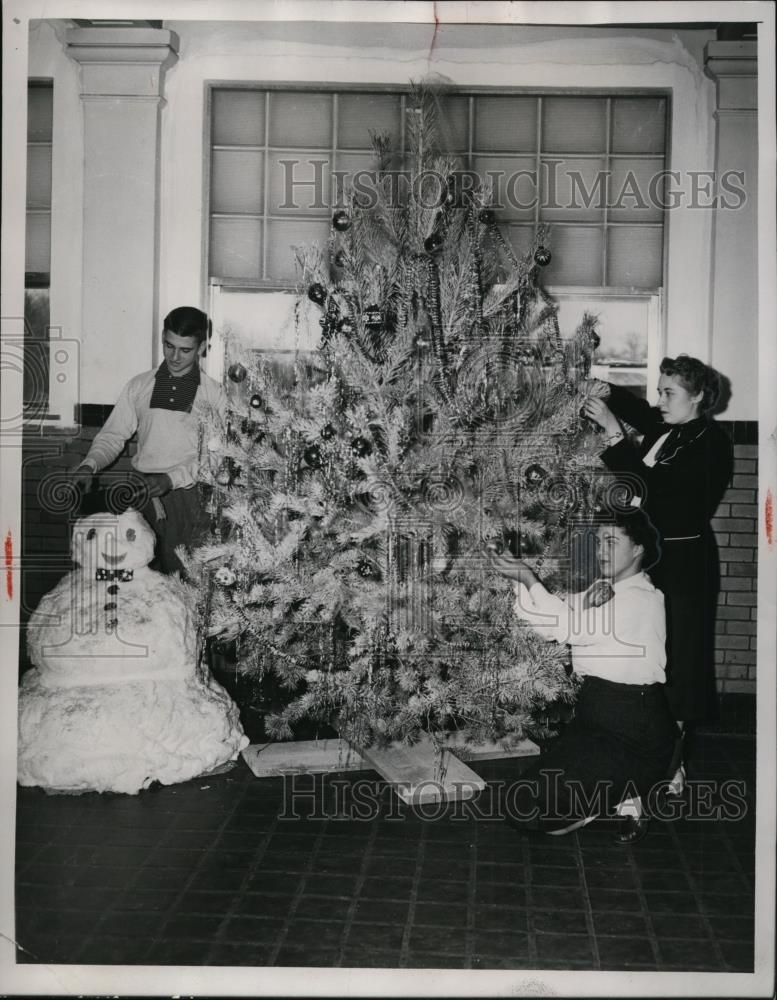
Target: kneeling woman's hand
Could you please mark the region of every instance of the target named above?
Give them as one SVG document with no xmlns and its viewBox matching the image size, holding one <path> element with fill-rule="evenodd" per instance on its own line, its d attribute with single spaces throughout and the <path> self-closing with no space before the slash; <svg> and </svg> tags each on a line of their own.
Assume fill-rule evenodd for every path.
<svg viewBox="0 0 777 1000">
<path fill-rule="evenodd" d="M 522 582 L 527 588 L 537 581 L 537 577 L 531 568 L 522 560 L 506 554 L 498 554 L 494 549 L 486 547 L 486 551 L 490 566 L 493 570 L 506 577 L 517 582 Z"/>
</svg>

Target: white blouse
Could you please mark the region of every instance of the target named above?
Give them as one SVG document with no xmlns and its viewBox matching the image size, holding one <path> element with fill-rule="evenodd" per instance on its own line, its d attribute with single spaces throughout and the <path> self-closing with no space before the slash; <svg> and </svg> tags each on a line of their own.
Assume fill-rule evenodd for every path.
<svg viewBox="0 0 777 1000">
<path fill-rule="evenodd" d="M 613 584 L 614 595 L 611 600 L 597 607 L 583 608 L 583 600 L 587 592 L 573 595 L 566 601 L 549 593 L 541 583 L 535 582 L 529 590 L 521 583 L 514 584 L 516 599 L 515 614 L 543 638 L 571 645 L 573 668 L 577 674 L 595 676 L 618 683 L 629 684 L 664 683 L 666 662 L 666 623 L 663 593 L 657 590 L 643 571 Z"/>
</svg>

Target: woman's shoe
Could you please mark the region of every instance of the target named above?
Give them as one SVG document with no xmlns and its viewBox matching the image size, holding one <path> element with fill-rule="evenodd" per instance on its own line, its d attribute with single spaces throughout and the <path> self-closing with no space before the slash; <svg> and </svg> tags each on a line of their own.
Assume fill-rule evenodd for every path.
<svg viewBox="0 0 777 1000">
<path fill-rule="evenodd" d="M 640 842 L 646 837 L 649 827 L 649 817 L 643 814 L 638 817 L 630 816 L 623 817 L 620 822 L 620 828 L 613 838 L 613 842 L 620 846 L 632 846 Z"/>
<path fill-rule="evenodd" d="M 666 791 L 668 795 L 679 797 L 683 794 L 685 788 L 686 776 L 684 765 L 680 764 L 673 777 L 668 783 Z"/>
</svg>

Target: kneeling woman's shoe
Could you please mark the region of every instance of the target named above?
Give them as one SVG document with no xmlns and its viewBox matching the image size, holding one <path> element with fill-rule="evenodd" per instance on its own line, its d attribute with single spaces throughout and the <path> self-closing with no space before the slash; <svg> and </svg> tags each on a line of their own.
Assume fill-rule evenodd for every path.
<svg viewBox="0 0 777 1000">
<path fill-rule="evenodd" d="M 649 826 L 649 817 L 644 814 L 638 817 L 630 816 L 623 817 L 620 822 L 620 828 L 613 838 L 613 842 L 620 846 L 631 846 L 637 844 L 645 838 L 648 832 Z"/>
</svg>

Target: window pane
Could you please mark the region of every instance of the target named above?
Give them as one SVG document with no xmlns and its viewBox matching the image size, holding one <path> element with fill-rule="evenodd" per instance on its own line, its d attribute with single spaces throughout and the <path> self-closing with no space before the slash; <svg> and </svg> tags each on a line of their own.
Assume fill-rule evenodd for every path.
<svg viewBox="0 0 777 1000">
<path fill-rule="evenodd" d="M 612 102 L 613 125 L 612 130 L 612 152 L 617 153 L 663 153 L 665 149 L 666 125 L 666 100 L 662 98 L 615 98 Z"/>
<path fill-rule="evenodd" d="M 660 222 L 662 220 L 663 180 L 652 180 L 659 177 L 664 165 L 663 159 L 625 159 L 612 160 L 609 206 L 609 216 L 612 221 Z"/>
<path fill-rule="evenodd" d="M 26 219 L 26 239 L 25 272 L 47 273 L 50 271 L 50 240 L 51 218 L 50 213 L 44 212 L 34 214 L 28 213 Z"/>
<path fill-rule="evenodd" d="M 662 285 L 662 259 L 663 233 L 660 227 L 625 226 L 608 228 L 608 250 L 607 285 L 640 288 L 656 288 Z"/>
<path fill-rule="evenodd" d="M 29 85 L 28 90 L 28 110 L 27 137 L 28 141 L 51 141 L 53 126 L 53 88 L 48 85 Z"/>
<path fill-rule="evenodd" d="M 391 138 L 391 148 L 396 151 L 400 145 L 400 97 L 396 95 L 368 94 L 354 94 L 346 93 L 340 95 L 338 101 L 338 148 L 349 149 L 372 149 L 370 132 L 388 132 Z"/>
<path fill-rule="evenodd" d="M 27 179 L 27 207 L 34 208 L 51 208 L 51 182 L 52 151 L 50 146 L 28 146 Z"/>
<path fill-rule="evenodd" d="M 475 101 L 475 131 L 474 148 L 479 151 L 494 151 L 527 152 L 535 150 L 537 142 L 537 97 L 478 97 Z"/>
<path fill-rule="evenodd" d="M 225 278 L 231 277 L 236 278 L 257 279 L 261 278 L 261 221 L 252 219 L 212 219 L 210 239 L 210 275 Z"/>
<path fill-rule="evenodd" d="M 464 96 L 446 95 L 440 99 L 438 127 L 439 125 L 439 140 L 442 151 L 460 152 L 468 150 L 468 115 L 469 99 Z"/>
<path fill-rule="evenodd" d="M 540 207 L 540 218 L 549 221 L 603 221 L 606 193 L 605 160 L 600 158 L 584 159 L 566 158 L 562 164 L 555 160 L 543 161 L 540 177 L 541 186 Z"/>
<path fill-rule="evenodd" d="M 491 156 L 479 156 L 474 158 L 473 168 L 486 182 L 490 181 L 493 194 L 493 204 L 500 217 L 513 220 L 521 219 L 530 220 L 534 218 L 536 202 L 538 197 L 536 163 L 535 158 L 523 157 Z"/>
<path fill-rule="evenodd" d="M 333 98 L 331 94 L 318 94 L 299 92 L 270 92 L 270 119 L 269 140 L 271 147 L 319 147 L 332 148 L 332 112 Z"/>
<path fill-rule="evenodd" d="M 330 154 L 290 150 L 269 153 L 268 214 L 290 214 L 302 212 L 320 215 L 328 215 L 332 204 L 331 187 Z"/>
<path fill-rule="evenodd" d="M 42 413 L 46 411 L 48 402 L 49 364 L 49 289 L 25 289 L 25 308 L 24 313 L 25 325 L 23 389 L 23 403 L 29 417 L 34 413 Z"/>
<path fill-rule="evenodd" d="M 338 153 L 336 160 L 336 168 L 339 173 L 346 172 L 344 177 L 333 178 L 333 184 L 338 185 L 333 193 L 333 203 L 343 204 L 343 194 L 347 195 L 352 188 L 355 176 L 357 183 L 357 194 L 360 189 L 364 197 L 372 198 L 377 188 L 377 171 L 375 158 L 372 153 Z"/>
<path fill-rule="evenodd" d="M 569 153 L 604 152 L 606 147 L 605 98 L 559 97 L 543 97 L 542 102 L 542 151 L 547 152 Z"/>
<path fill-rule="evenodd" d="M 265 145 L 265 91 L 215 89 L 212 93 L 212 141 L 214 145 Z"/>
<path fill-rule="evenodd" d="M 595 227 L 589 228 L 566 226 L 558 226 L 552 230 L 551 250 L 552 254 L 551 263 L 542 270 L 542 281 L 547 284 L 568 285 L 599 286 L 603 284 L 602 265 L 602 229 Z"/>
<path fill-rule="evenodd" d="M 300 272 L 296 259 L 295 246 L 303 253 L 305 248 L 315 244 L 322 252 L 325 248 L 329 237 L 329 223 L 309 221 L 273 220 L 268 223 L 268 272 L 271 277 L 280 280 L 299 280 Z"/>
<path fill-rule="evenodd" d="M 261 213 L 263 205 L 263 173 L 264 153 L 259 151 L 214 150 L 212 164 L 212 211 L 228 213 Z"/>
</svg>

